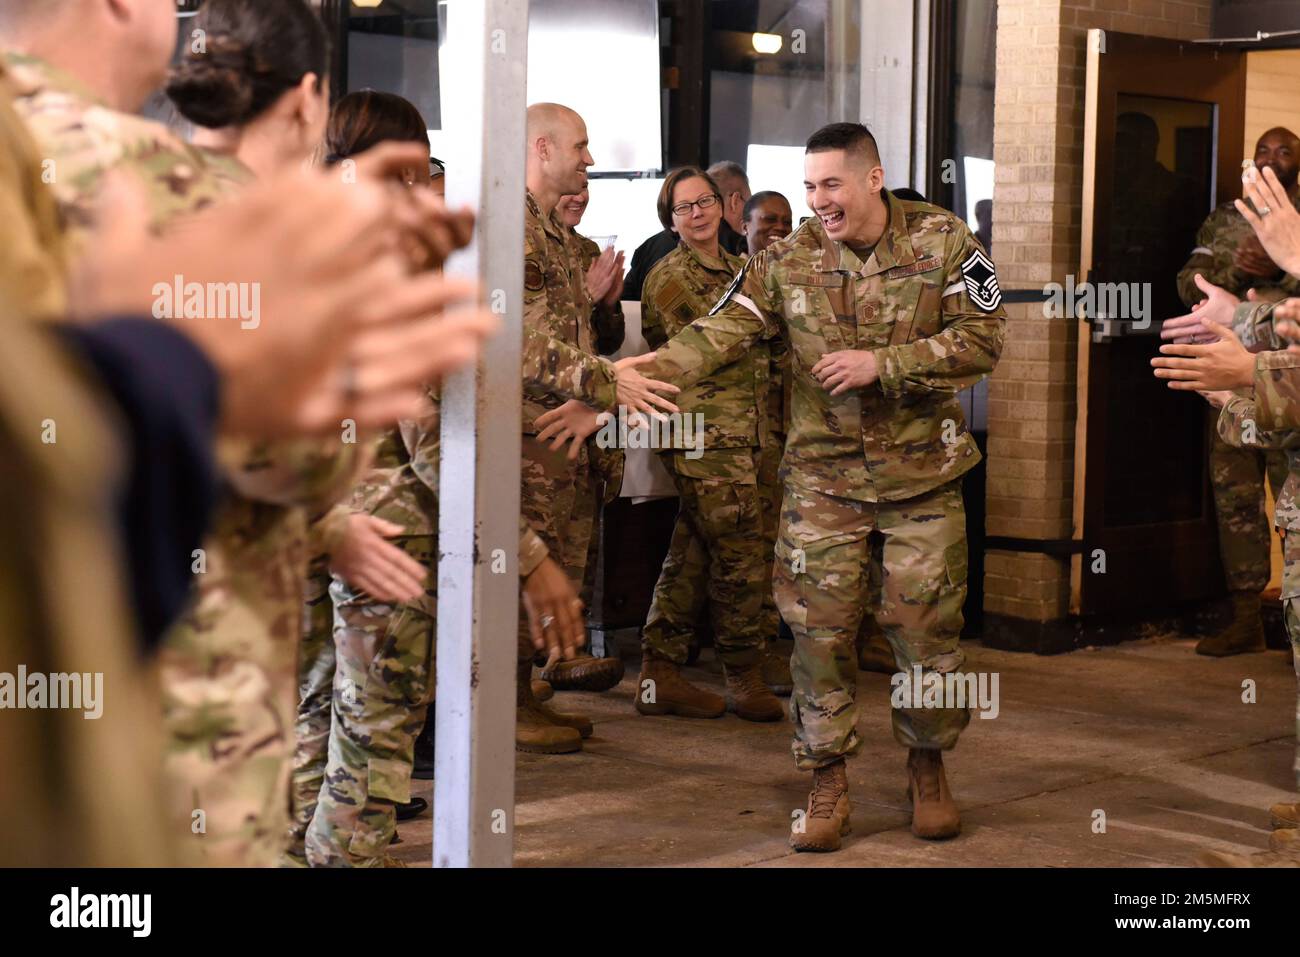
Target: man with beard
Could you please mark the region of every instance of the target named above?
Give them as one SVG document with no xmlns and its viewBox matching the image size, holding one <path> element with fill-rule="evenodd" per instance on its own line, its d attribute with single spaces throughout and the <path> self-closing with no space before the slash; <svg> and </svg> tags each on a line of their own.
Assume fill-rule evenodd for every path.
<svg viewBox="0 0 1300 957">
<path fill-rule="evenodd" d="M 1265 479 L 1271 482 L 1275 496 L 1280 493 L 1288 471 L 1284 453 L 1255 446 L 1233 447 L 1214 431 L 1209 456 L 1221 557 L 1232 606 L 1232 618 L 1223 629 L 1202 639 L 1195 648 L 1198 654 L 1218 657 L 1265 650 L 1265 641 L 1260 615 L 1260 594 L 1271 579 L 1271 527 L 1265 511 Z M 1189 308 L 1207 298 L 1206 282 L 1224 289 L 1243 300 L 1252 290 L 1255 299 L 1273 301 L 1300 294 L 1300 281 L 1287 275 L 1271 260 L 1248 224 L 1231 202 L 1216 208 L 1200 227 L 1192 255 L 1178 276 L 1179 295 Z M 1300 141 L 1289 129 L 1274 127 L 1259 137 L 1254 158 L 1255 170 L 1273 169 L 1293 205 L 1300 203 Z"/>
</svg>

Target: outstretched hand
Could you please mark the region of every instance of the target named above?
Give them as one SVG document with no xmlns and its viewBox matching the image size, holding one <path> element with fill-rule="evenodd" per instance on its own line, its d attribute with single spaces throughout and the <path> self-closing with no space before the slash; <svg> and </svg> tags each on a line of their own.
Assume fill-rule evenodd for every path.
<svg viewBox="0 0 1300 957">
<path fill-rule="evenodd" d="M 1192 313 L 1163 321 L 1160 332 L 1161 338 L 1182 344 L 1191 343 L 1207 343 L 1217 341 L 1217 336 L 1211 326 L 1232 327 L 1235 310 L 1241 301 L 1226 290 L 1213 284 L 1198 273 L 1194 276 L 1195 285 L 1205 294 L 1206 298 L 1192 307 Z"/>
<path fill-rule="evenodd" d="M 572 443 L 567 457 L 571 460 L 576 460 L 586 439 L 596 432 L 611 416 L 609 412 L 599 413 L 579 400 L 569 400 L 559 407 L 541 414 L 534 422 L 534 426 L 539 429 L 537 440 L 541 442 L 552 441 L 551 450 L 558 451 L 567 443 Z"/>
<path fill-rule="evenodd" d="M 1255 358 L 1242 344 L 1232 329 L 1219 326 L 1210 326 L 1217 336 L 1216 341 L 1206 344 L 1168 344 L 1161 346 L 1162 356 L 1151 359 L 1156 377 L 1166 380 L 1170 389 L 1203 392 L 1212 392 L 1250 387 L 1253 382 Z"/>
<path fill-rule="evenodd" d="M 680 388 L 670 383 L 647 378 L 637 371 L 639 367 L 652 363 L 656 357 L 656 353 L 652 352 L 644 355 L 628 357 L 614 363 L 618 374 L 618 404 L 634 411 L 653 413 L 658 409 L 669 412 L 680 412 L 679 408 L 666 398 L 656 393 L 674 395 L 680 392 Z"/>
</svg>

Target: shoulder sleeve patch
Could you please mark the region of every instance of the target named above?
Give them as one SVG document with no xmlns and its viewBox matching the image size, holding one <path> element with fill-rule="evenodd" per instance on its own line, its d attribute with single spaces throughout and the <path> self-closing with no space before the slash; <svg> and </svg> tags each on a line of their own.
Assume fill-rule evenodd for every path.
<svg viewBox="0 0 1300 957">
<path fill-rule="evenodd" d="M 525 260 L 524 281 L 525 289 L 531 292 L 542 291 L 545 287 L 545 281 L 543 272 L 540 265 L 535 259 L 530 258 Z"/>
<path fill-rule="evenodd" d="M 1002 296 L 993 262 L 977 247 L 962 264 L 961 269 L 966 290 L 971 300 L 982 312 L 991 313 L 999 307 L 1002 301 Z"/>
</svg>

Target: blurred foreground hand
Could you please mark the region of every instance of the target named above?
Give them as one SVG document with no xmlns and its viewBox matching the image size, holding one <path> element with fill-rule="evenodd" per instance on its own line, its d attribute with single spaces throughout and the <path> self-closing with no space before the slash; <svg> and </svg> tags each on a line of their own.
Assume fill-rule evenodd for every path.
<svg viewBox="0 0 1300 957">
<path fill-rule="evenodd" d="M 425 272 L 413 275 L 409 252 L 413 235 L 430 250 L 430 261 L 469 241 L 473 217 L 449 215 L 440 203 L 427 203 L 365 174 L 349 181 L 327 172 L 302 171 L 254 184 L 230 200 L 184 220 L 161 235 L 150 235 L 137 185 L 120 178 L 107 190 L 93 254 L 74 270 L 72 309 L 75 320 L 147 314 L 168 322 L 197 342 L 223 376 L 222 431 L 270 437 L 327 432 L 351 418 L 361 429 L 382 427 L 418 413 L 427 383 L 476 361 L 484 339 L 498 329 L 498 318 L 482 307 L 478 283 Z M 253 320 L 211 306 L 231 294 L 257 307 Z M 186 309 L 191 290 L 200 290 L 197 309 Z M 406 159 L 403 149 L 394 149 L 388 161 Z M 184 290 L 183 302 L 172 294 Z"/>
</svg>

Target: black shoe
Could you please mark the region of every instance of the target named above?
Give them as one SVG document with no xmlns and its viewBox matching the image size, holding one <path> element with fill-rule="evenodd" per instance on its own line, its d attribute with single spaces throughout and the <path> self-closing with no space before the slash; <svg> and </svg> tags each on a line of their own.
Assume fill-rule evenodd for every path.
<svg viewBox="0 0 1300 957">
<path fill-rule="evenodd" d="M 426 742 L 422 735 L 415 743 L 412 778 L 419 780 L 434 780 L 435 756 L 433 746 L 431 741 Z"/>
<path fill-rule="evenodd" d="M 428 803 L 425 799 L 418 797 L 414 797 L 409 803 L 396 805 L 396 818 L 400 821 L 405 821 L 410 820 L 424 813 L 429 807 Z"/>
<path fill-rule="evenodd" d="M 435 753 L 434 746 L 434 708 L 431 704 L 427 710 L 425 724 L 414 743 L 414 756 L 412 778 L 419 780 L 434 780 Z"/>
</svg>

